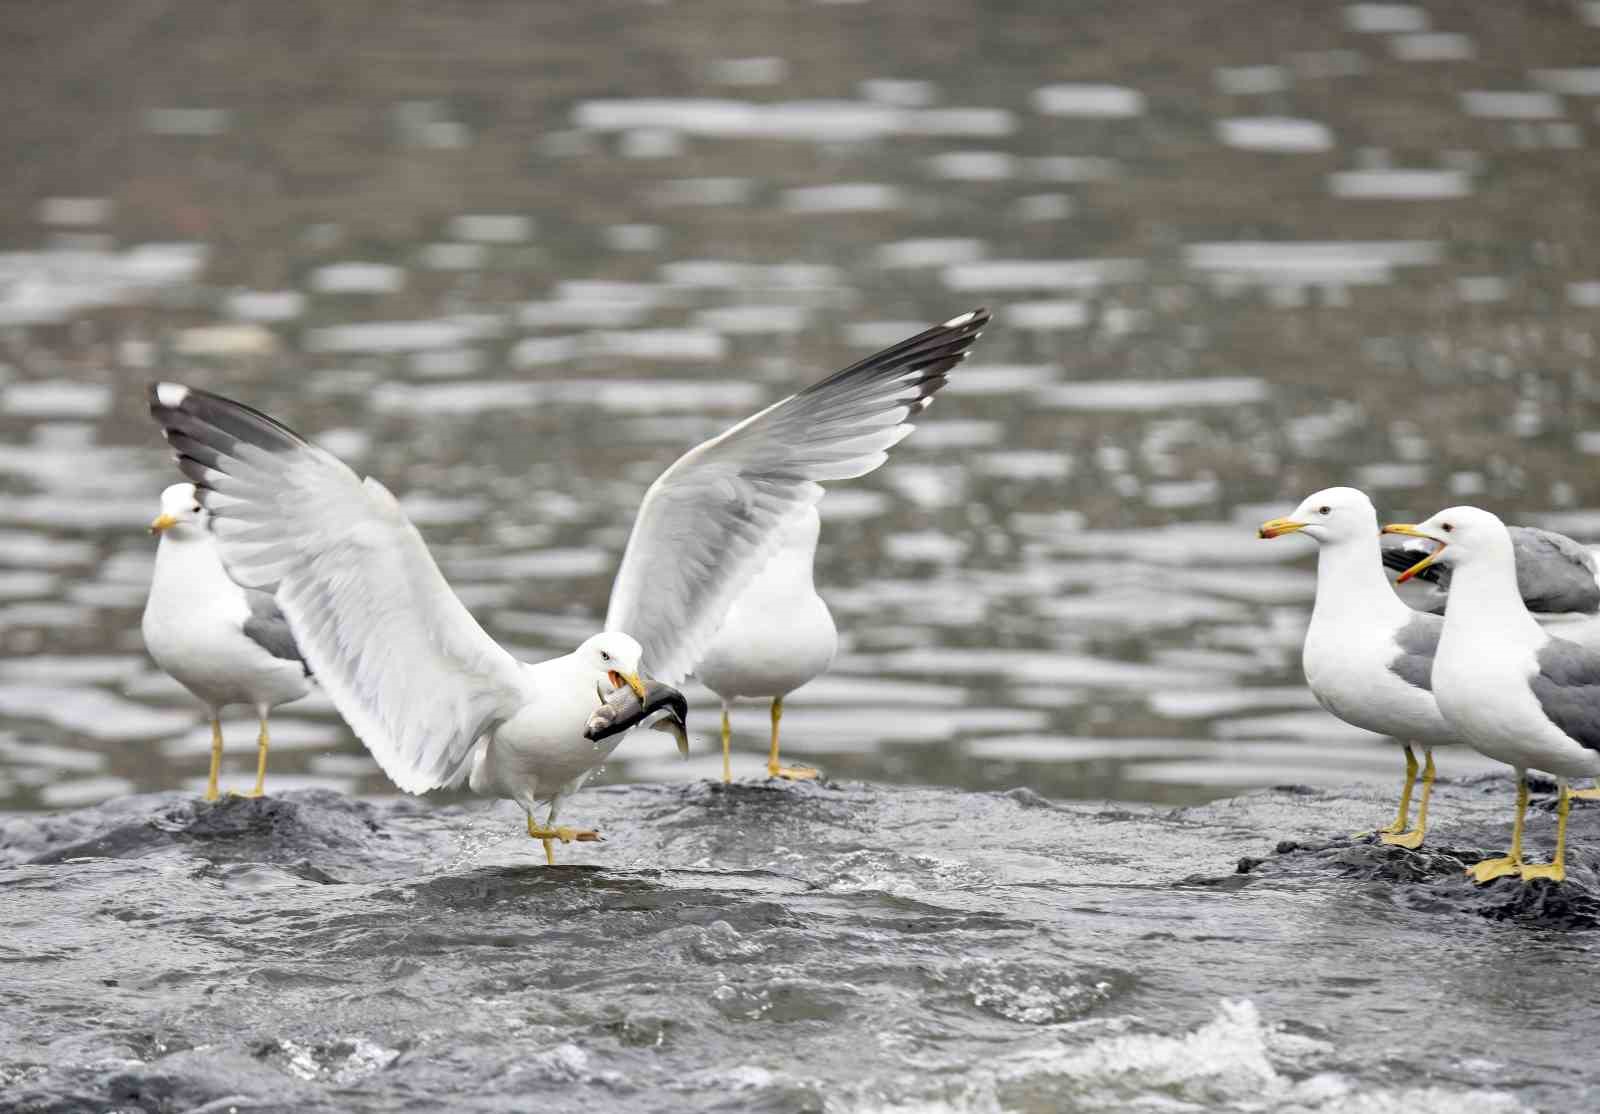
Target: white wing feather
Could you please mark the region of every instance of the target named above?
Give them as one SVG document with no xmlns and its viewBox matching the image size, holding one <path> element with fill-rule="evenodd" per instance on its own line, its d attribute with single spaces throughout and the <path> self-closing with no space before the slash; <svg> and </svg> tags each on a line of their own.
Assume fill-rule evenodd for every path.
<svg viewBox="0 0 1600 1114">
<path fill-rule="evenodd" d="M 265 415 L 224 398 L 173 384 L 159 384 L 151 391 L 151 409 L 213 517 L 213 532 L 230 575 L 242 585 L 274 591 L 308 665 L 338 709 L 393 781 L 405 791 L 418 792 L 459 781 L 470 767 L 474 743 L 486 730 L 512 715 L 525 700 L 521 666 L 484 632 L 448 586 L 420 536 L 389 491 L 373 479 L 361 480 L 347 466 Z"/>
<path fill-rule="evenodd" d="M 646 671 L 669 684 L 679 683 L 695 669 L 733 603 L 775 551 L 788 517 L 822 498 L 820 482 L 861 476 L 883 464 L 891 447 L 911 432 L 910 419 L 925 408 L 990 318 L 986 310 L 972 311 L 882 351 L 762 411 L 684 454 L 653 483 L 641 504 L 610 597 L 605 629 L 626 632 L 642 644 Z"/>
</svg>

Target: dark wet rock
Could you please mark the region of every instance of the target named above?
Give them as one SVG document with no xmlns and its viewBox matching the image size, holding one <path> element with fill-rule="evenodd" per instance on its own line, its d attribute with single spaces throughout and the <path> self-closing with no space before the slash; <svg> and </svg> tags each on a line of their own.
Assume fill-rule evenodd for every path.
<svg viewBox="0 0 1600 1114">
<path fill-rule="evenodd" d="M 1511 785 L 1507 779 L 1439 787 L 1430 845 L 1414 852 L 1347 835 L 1384 818 L 1392 804 L 1378 791 L 1265 792 L 1166 813 L 1047 802 L 1028 793 L 978 793 L 854 783 L 633 786 L 587 791 L 572 802 L 573 819 L 602 829 L 606 843 L 565 847 L 551 869 L 507 802 L 437 808 L 419 801 L 355 801 L 318 791 L 209 805 L 169 795 L 134 798 L 76 812 L 8 818 L 0 877 L 0 951 L 13 1025 L 0 1034 L 0 1079 L 13 1109 L 224 1110 L 562 1109 L 849 1110 L 882 1093 L 920 1102 L 1025 1109 L 1119 1109 L 1179 1093 L 1204 1106 L 1329 1108 L 1336 1094 L 1389 1086 L 1393 1031 L 1404 1029 L 1411 1061 L 1501 1065 L 1450 1093 L 1475 1094 L 1509 1076 L 1530 1105 L 1562 1105 L 1587 1061 L 1560 1079 L 1541 1069 L 1570 1051 L 1561 1034 L 1600 1024 L 1580 986 L 1600 915 L 1594 866 L 1600 813 L 1574 813 L 1569 884 L 1470 883 L 1463 870 L 1509 834 Z M 1544 1016 L 1507 1048 L 1502 998 L 1537 1003 Z M 1530 822 L 1530 859 L 1549 843 L 1548 816 Z M 1500 964 L 1484 956 L 1540 948 L 1538 962 Z M 1471 981 L 1437 983 L 1438 970 L 1474 970 Z"/>
</svg>

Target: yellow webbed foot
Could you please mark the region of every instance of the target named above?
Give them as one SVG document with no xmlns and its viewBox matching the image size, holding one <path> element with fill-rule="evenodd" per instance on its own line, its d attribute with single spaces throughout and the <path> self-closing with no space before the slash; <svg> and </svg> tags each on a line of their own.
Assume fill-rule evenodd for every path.
<svg viewBox="0 0 1600 1114">
<path fill-rule="evenodd" d="M 598 832 L 592 830 L 578 829 L 566 826 L 548 827 L 537 827 L 529 823 L 529 835 L 534 838 L 544 840 L 559 840 L 563 843 L 578 842 L 598 842 L 603 840 Z"/>
<path fill-rule="evenodd" d="M 780 778 L 792 780 L 806 780 L 815 779 L 820 775 L 816 769 L 805 767 L 791 767 L 776 765 L 769 765 L 768 774 L 770 778 Z"/>
<path fill-rule="evenodd" d="M 1421 828 L 1398 833 L 1381 832 L 1379 841 L 1385 845 L 1402 847 L 1408 849 L 1418 849 L 1422 844 L 1425 837 L 1425 831 Z"/>
<path fill-rule="evenodd" d="M 1483 884 L 1503 876 L 1521 874 L 1523 869 L 1520 858 L 1509 856 L 1500 858 L 1485 860 L 1467 868 L 1466 872 L 1477 884 Z"/>
<path fill-rule="evenodd" d="M 203 800 L 210 802 L 214 802 L 219 799 L 220 793 L 216 787 L 208 787 L 203 796 Z"/>
<path fill-rule="evenodd" d="M 1538 879 L 1546 879 L 1558 883 L 1563 882 L 1565 878 L 1564 864 L 1559 862 L 1553 862 L 1548 864 L 1525 866 L 1521 868 L 1521 878 L 1524 883 Z"/>
<path fill-rule="evenodd" d="M 1600 785 L 1586 789 L 1569 791 L 1569 799 L 1600 800 Z"/>
</svg>

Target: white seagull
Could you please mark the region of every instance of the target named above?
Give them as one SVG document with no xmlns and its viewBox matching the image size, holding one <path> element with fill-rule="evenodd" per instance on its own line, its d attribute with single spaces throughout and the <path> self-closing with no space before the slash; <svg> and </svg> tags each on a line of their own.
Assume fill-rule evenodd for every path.
<svg viewBox="0 0 1600 1114">
<path fill-rule="evenodd" d="M 211 760 L 205 800 L 216 800 L 223 743 L 220 714 L 227 705 L 244 704 L 255 710 L 259 723 L 257 777 L 249 798 L 263 795 L 270 739 L 268 720 L 271 708 L 304 696 L 309 690 L 308 673 L 288 623 L 269 592 L 242 588 L 227 575 L 211 532 L 211 516 L 201 505 L 194 485 L 180 482 L 162 491 L 160 515 L 150 525 L 151 532 L 160 536 L 151 587 L 141 625 L 144 642 L 155 663 L 206 704 L 212 728 Z"/>
<path fill-rule="evenodd" d="M 1477 507 L 1461 506 L 1444 509 L 1420 524 L 1390 524 L 1384 531 L 1437 541 L 1439 547 L 1404 576 L 1443 563 L 1453 574 L 1433 670 L 1434 693 L 1444 717 L 1473 748 L 1513 767 L 1517 776 L 1517 808 L 1509 854 L 1470 867 L 1468 872 L 1479 884 L 1512 873 L 1524 879 L 1564 879 L 1566 826 L 1571 805 L 1567 779 L 1600 774 L 1600 653 L 1547 632 L 1530 614 L 1519 591 L 1512 536 L 1498 517 Z M 1550 864 L 1530 866 L 1522 863 L 1522 838 L 1528 798 L 1526 770 L 1532 767 L 1556 774 L 1560 790 L 1556 852 Z"/>
<path fill-rule="evenodd" d="M 605 629 L 628 631 L 641 641 L 653 674 L 674 685 L 693 673 L 722 699 L 723 781 L 731 781 L 729 704 L 738 697 L 772 701 L 768 772 L 773 777 L 815 777 L 815 770 L 781 766 L 779 759 L 779 725 L 785 696 L 827 670 L 834 656 L 838 638 L 831 614 L 813 586 L 813 563 L 821 525 L 816 506 L 824 492 L 819 482 L 859 477 L 881 466 L 890 448 L 912 431 L 911 420 L 926 407 L 991 319 L 988 311 L 977 308 L 887 348 L 761 411 L 682 455 L 646 492 L 612 591 Z"/>
<path fill-rule="evenodd" d="M 1589 548 L 1563 534 L 1538 528 L 1512 525 L 1507 527 L 1511 539 L 1519 593 L 1532 616 L 1554 634 L 1600 649 L 1600 565 Z M 1404 601 L 1416 609 L 1444 615 L 1451 577 L 1449 567 L 1433 565 L 1405 581 L 1396 582 L 1396 590 Z M 1413 568 L 1432 551 L 1429 543 L 1399 535 L 1383 536 L 1383 561 L 1389 572 L 1402 573 Z"/>
<path fill-rule="evenodd" d="M 268 416 L 232 400 L 174 383 L 152 386 L 150 408 L 178 456 L 179 467 L 195 483 L 227 574 L 244 586 L 274 592 L 309 666 L 342 715 L 396 785 L 413 794 L 469 780 L 474 791 L 513 798 L 525 810 L 529 836 L 544 841 L 547 861 L 553 861 L 552 840 L 597 841 L 597 832 L 556 825 L 559 802 L 582 785 L 625 735 L 623 731 L 596 742 L 585 737 L 586 722 L 604 697 L 626 684 L 645 702 L 638 643 L 624 633 L 597 633 L 568 655 L 534 664 L 520 663 L 490 638 L 451 591 L 418 533 L 387 488 L 373 478 L 361 479 L 343 463 Z M 542 826 L 534 820 L 535 805 L 548 800 L 550 809 Z"/>
<path fill-rule="evenodd" d="M 702 656 L 730 607 L 775 552 L 788 521 L 821 498 L 820 481 L 857 476 L 877 467 L 988 317 L 980 310 L 918 336 L 762 411 L 681 458 L 652 485 L 638 514 L 612 593 L 607 628 L 567 656 L 535 664 L 518 663 L 486 634 L 457 599 L 391 493 L 264 414 L 229 399 L 168 382 L 151 387 L 150 408 L 208 511 L 227 572 L 242 584 L 274 591 L 309 664 L 336 706 L 397 786 L 414 793 L 469 780 L 474 791 L 508 796 L 524 807 L 529 834 L 546 842 L 597 839 L 595 832 L 555 826 L 560 801 L 581 786 L 622 738 L 621 732 L 593 742 L 583 734 L 598 701 L 626 683 L 648 705 L 639 665 L 645 659 L 662 679 L 683 678 Z M 551 805 L 543 826 L 533 820 L 537 802 Z"/>
<path fill-rule="evenodd" d="M 1319 544 L 1315 601 L 1301 660 L 1308 685 L 1321 706 L 1345 722 L 1401 741 L 1407 771 L 1395 822 L 1379 830 L 1382 842 L 1416 849 L 1425 837 L 1428 807 L 1435 776 L 1433 747 L 1462 741 L 1439 710 L 1431 689 L 1432 658 L 1445 621 L 1438 616 L 1414 610 L 1398 598 L 1384 574 L 1376 509 L 1365 493 L 1345 486 L 1313 492 L 1289 516 L 1262 523 L 1258 533 L 1263 539 L 1301 532 Z M 1426 758 L 1416 828 L 1408 828 L 1410 801 L 1419 768 L 1412 745 L 1420 745 Z"/>
</svg>

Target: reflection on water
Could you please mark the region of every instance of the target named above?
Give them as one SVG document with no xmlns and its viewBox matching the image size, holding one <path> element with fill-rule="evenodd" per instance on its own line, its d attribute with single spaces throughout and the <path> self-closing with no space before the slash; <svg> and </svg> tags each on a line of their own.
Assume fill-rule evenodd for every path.
<svg viewBox="0 0 1600 1114">
<path fill-rule="evenodd" d="M 1592 478 L 1597 253 L 1595 6 L 1482 5 L 1437 15 L 1415 4 L 1349 4 L 1306 14 L 1263 5 L 1240 22 L 1136 5 L 1067 12 L 1043 2 L 927 15 L 882 3 L 752 12 L 742 5 L 641 6 L 611 26 L 509 3 L 425 15 L 359 4 L 218 20 L 202 5 L 125 12 L 111 34 L 140 62 L 123 72 L 58 9 L 19 12 L 9 143 L 14 164 L 0 236 L 0 805 L 36 809 L 197 782 L 207 740 L 191 701 L 144 658 L 136 625 L 154 547 L 141 531 L 172 472 L 141 398 L 156 375 L 220 389 L 265 407 L 400 492 L 462 596 L 494 634 L 529 658 L 565 650 L 598 625 L 632 512 L 649 481 L 683 449 L 821 374 L 981 302 L 997 322 L 889 467 L 828 496 L 818 574 L 844 638 L 837 670 L 789 701 L 785 746 L 836 775 L 987 787 L 1027 783 L 1050 795 L 1189 802 L 1257 784 L 1394 778 L 1395 752 L 1320 713 L 1298 685 L 1298 647 L 1313 582 L 1306 545 L 1256 542 L 1252 526 L 1328 483 L 1358 482 L 1396 519 L 1471 497 L 1518 519 L 1600 539 L 1600 494 Z M 387 784 L 319 694 L 275 716 L 274 783 L 385 793 Z M 691 686 L 700 738 L 687 766 L 640 738 L 620 751 L 606 779 L 711 776 L 715 698 Z M 758 772 L 767 713 L 736 710 L 736 771 Z M 245 776 L 251 725 L 229 722 L 231 780 Z"/>
</svg>

